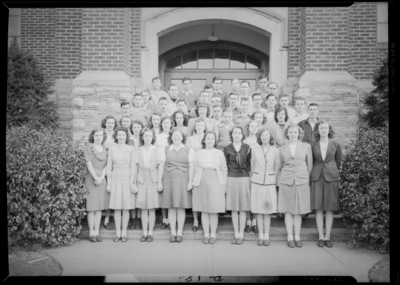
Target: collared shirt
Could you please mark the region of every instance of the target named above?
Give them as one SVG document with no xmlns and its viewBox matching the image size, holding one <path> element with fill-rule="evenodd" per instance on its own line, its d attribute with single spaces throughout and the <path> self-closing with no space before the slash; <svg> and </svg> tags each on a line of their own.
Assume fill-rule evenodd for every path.
<svg viewBox="0 0 400 285">
<path fill-rule="evenodd" d="M 195 158 L 195 154 L 193 149 L 191 148 L 190 148 L 188 156 L 188 162 L 193 162 Z M 182 148 L 186 147 L 181 143 L 178 147 L 175 147 L 174 144 L 171 144 L 169 148 L 169 151 L 175 150 L 177 152 Z M 164 161 L 166 160 L 165 151 L 161 151 L 160 154 L 160 161 Z"/>
<path fill-rule="evenodd" d="M 291 118 L 292 123 L 297 124 L 301 121 L 306 119 L 310 116 L 306 113 L 305 113 L 302 115 L 300 116 L 296 111 L 296 114 L 292 117 L 294 118 Z"/>
<path fill-rule="evenodd" d="M 155 147 L 154 145 L 151 145 L 149 149 L 148 150 L 143 146 L 138 149 L 142 150 L 143 156 L 144 167 L 146 168 L 150 168 L 150 155 L 152 150 L 157 150 L 158 152 L 158 164 L 160 161 L 160 153 L 163 152 L 163 149 Z M 139 158 L 137 154 L 136 159 L 136 163 L 139 163 Z"/>
<path fill-rule="evenodd" d="M 167 146 L 168 146 L 168 141 L 169 133 L 165 134 L 164 132 L 160 132 L 157 136 L 156 134 L 156 139 L 155 146 L 159 148 L 163 148 Z"/>
<path fill-rule="evenodd" d="M 275 115 L 275 110 L 270 110 L 266 109 L 267 122 L 268 121 L 270 120 L 275 121 L 274 117 Z"/>
<path fill-rule="evenodd" d="M 298 123 L 298 126 L 303 129 L 304 133 L 304 135 L 302 141 L 303 142 L 311 144 L 312 143 L 316 141 L 315 137 L 315 133 L 318 131 L 315 128 L 315 122 L 314 125 L 311 125 L 309 121 L 309 118 L 308 118 L 304 120 L 303 120 Z M 320 121 L 318 120 L 320 119 L 316 118 L 316 122 Z"/>
</svg>

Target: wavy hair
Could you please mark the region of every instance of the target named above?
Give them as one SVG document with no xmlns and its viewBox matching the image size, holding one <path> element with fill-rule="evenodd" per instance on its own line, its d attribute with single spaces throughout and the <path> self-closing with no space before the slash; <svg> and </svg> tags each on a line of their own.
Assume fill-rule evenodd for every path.
<svg viewBox="0 0 400 285">
<path fill-rule="evenodd" d="M 171 124 L 170 130 L 172 130 L 174 127 L 174 121 L 171 117 L 167 116 L 165 116 L 161 118 L 159 128 L 160 126 L 160 133 L 163 132 L 162 125 L 163 121 L 168 120 L 166 119 L 170 120 Z"/>
<path fill-rule="evenodd" d="M 134 134 L 133 129 L 133 125 L 136 124 L 140 125 L 141 126 L 141 130 L 143 130 L 145 127 L 143 123 L 141 121 L 137 120 L 132 120 L 132 123 L 130 129 L 131 133 Z"/>
<path fill-rule="evenodd" d="M 130 137 L 129 131 L 128 128 L 118 127 L 118 128 L 114 130 L 113 134 L 112 138 L 113 137 L 115 143 L 118 143 L 117 135 L 119 131 L 124 131 L 126 134 L 126 139 L 125 143 L 128 144 Z"/>
<path fill-rule="evenodd" d="M 147 123 L 148 128 L 153 129 L 154 127 L 152 123 L 152 117 L 155 115 L 160 117 L 160 119 L 162 118 L 161 114 L 157 112 L 154 112 L 150 117 L 148 121 L 148 125 Z M 159 129 L 161 125 L 162 124 L 160 124 Z"/>
<path fill-rule="evenodd" d="M 207 117 L 209 116 L 210 112 L 209 107 L 207 103 L 200 102 L 196 105 L 195 112 L 196 117 L 199 117 L 198 109 L 201 108 L 206 108 L 207 111 L 206 116 Z"/>
<path fill-rule="evenodd" d="M 94 143 L 94 134 L 97 132 L 102 131 L 103 133 L 103 141 L 100 143 L 102 144 L 106 141 L 107 137 L 107 131 L 106 133 L 105 129 L 101 128 L 95 128 L 90 132 L 88 140 L 89 143 Z"/>
<path fill-rule="evenodd" d="M 194 133 L 198 134 L 197 133 L 196 128 L 196 124 L 199 122 L 203 122 L 204 124 L 204 135 L 207 131 L 207 128 L 206 123 L 204 119 L 205 118 L 196 118 L 194 124 L 194 130 L 193 128 Z"/>
<path fill-rule="evenodd" d="M 128 128 L 133 135 L 133 128 L 132 130 L 133 122 L 133 118 L 129 115 L 123 115 L 120 120 L 119 123 L 119 124 L 122 128 L 122 122 L 123 118 L 130 118 L 131 122 Z"/>
<path fill-rule="evenodd" d="M 147 132 L 152 132 L 152 139 L 151 144 L 154 145 L 156 141 L 156 134 L 154 130 L 155 129 L 144 128 L 140 133 L 139 137 L 139 141 L 142 146 L 144 145 L 144 133 Z"/>
<path fill-rule="evenodd" d="M 235 129 L 240 129 L 242 134 L 242 138 L 241 142 L 243 142 L 243 141 L 246 137 L 246 135 L 243 128 L 241 126 L 237 125 L 235 125 L 235 127 L 234 125 L 229 133 L 230 140 L 233 142 L 233 138 L 232 135 Z"/>
<path fill-rule="evenodd" d="M 218 143 L 217 134 L 213 131 L 207 131 L 204 135 L 202 140 L 201 141 L 202 148 L 205 149 L 206 147 L 205 140 L 208 134 L 212 134 L 214 136 L 215 140 L 214 149 L 215 147 Z"/>
<path fill-rule="evenodd" d="M 179 129 L 175 128 L 173 128 L 169 133 L 168 139 L 167 140 L 169 145 L 173 145 L 172 136 L 174 132 L 179 132 L 182 136 L 182 144 L 186 145 L 186 137 L 184 133 Z"/>
<path fill-rule="evenodd" d="M 186 126 L 187 128 L 188 122 L 188 118 L 182 110 L 178 110 L 174 112 L 171 117 L 173 119 L 175 127 L 176 125 L 177 127 L 176 118 L 176 114 L 182 114 L 183 118 L 183 126 Z M 184 102 L 184 99 L 183 100 Z"/>
<path fill-rule="evenodd" d="M 112 130 L 114 130 L 118 127 L 118 123 L 116 119 L 111 115 L 107 115 L 101 122 L 101 127 L 105 129 L 106 129 L 106 123 L 108 119 L 113 119 L 115 123 L 114 129 Z"/>
<path fill-rule="evenodd" d="M 257 114 L 261 114 L 263 117 L 263 122 L 262 120 L 261 125 L 263 125 L 267 123 L 267 116 L 265 115 L 266 114 L 260 111 L 255 111 L 250 117 L 251 120 L 255 120 L 255 115 Z"/>
<path fill-rule="evenodd" d="M 328 138 L 333 138 L 335 134 L 335 131 L 334 131 L 332 126 L 328 122 L 324 120 L 319 120 L 315 125 L 316 132 L 314 134 L 316 141 L 319 141 L 320 139 L 320 135 L 318 129 L 320 124 L 327 123 L 329 127 Z"/>
<path fill-rule="evenodd" d="M 251 120 L 246 124 L 245 129 L 246 133 L 249 135 L 250 134 L 249 129 L 251 123 L 255 122 L 257 125 L 258 128 L 258 122 L 254 120 Z"/>
<path fill-rule="evenodd" d="M 300 127 L 297 125 L 293 123 L 292 123 L 290 124 L 289 124 L 284 133 L 286 138 L 289 139 L 288 134 L 289 129 L 292 128 L 297 128 L 299 131 L 299 135 L 298 140 L 302 141 L 302 140 L 304 136 L 304 130 Z"/>
<path fill-rule="evenodd" d="M 271 131 L 271 129 L 267 127 L 263 127 L 257 134 L 257 143 L 260 145 L 262 145 L 261 135 L 266 131 L 268 131 L 270 135 L 269 145 L 270 143 L 270 145 L 274 145 L 275 141 L 275 137 L 274 139 L 275 134 L 274 133 L 272 129 Z"/>
<path fill-rule="evenodd" d="M 282 111 L 286 112 L 285 113 L 285 122 L 287 122 L 289 118 L 287 110 L 285 107 L 278 107 L 275 109 L 274 118 L 275 122 L 279 123 L 278 122 L 277 114 Z"/>
</svg>

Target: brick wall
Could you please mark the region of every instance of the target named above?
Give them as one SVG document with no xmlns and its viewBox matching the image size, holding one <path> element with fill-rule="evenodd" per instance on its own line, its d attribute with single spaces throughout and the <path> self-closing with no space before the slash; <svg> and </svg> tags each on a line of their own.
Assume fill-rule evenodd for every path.
<svg viewBox="0 0 400 285">
<path fill-rule="evenodd" d="M 54 23 L 55 19 L 54 15 L 55 13 L 55 9 L 38 8 L 36 9 L 29 9 L 21 8 L 21 49 L 26 50 L 30 50 L 35 57 L 36 57 L 46 76 L 54 77 L 55 69 L 54 70 L 55 62 L 54 47 L 55 37 L 55 27 Z"/>
<path fill-rule="evenodd" d="M 130 56 L 131 54 L 130 63 L 130 77 L 141 78 L 141 54 L 140 50 L 141 46 L 141 28 L 142 8 L 131 8 L 131 20 L 130 41 L 131 45 Z"/>
<path fill-rule="evenodd" d="M 356 2 L 350 7 L 349 24 L 349 35 L 350 53 L 351 59 L 349 71 L 355 79 L 371 79 L 374 71 L 377 67 L 376 60 L 377 55 L 376 50 L 377 45 L 376 26 L 376 3 Z"/>
<path fill-rule="evenodd" d="M 130 75 L 129 66 L 129 54 L 126 53 L 129 49 L 126 44 L 128 32 L 125 24 L 129 17 L 126 13 L 127 8 L 115 8 L 111 9 L 97 8 L 86 8 L 82 10 L 82 71 L 123 71 Z"/>
<path fill-rule="evenodd" d="M 55 47 L 55 67 L 54 65 L 56 79 L 73 79 L 79 75 L 81 71 L 81 47 L 82 13 L 82 8 L 57 8 L 54 13 Z"/>
<path fill-rule="evenodd" d="M 288 24 L 289 28 L 288 35 L 288 43 L 289 47 L 288 56 L 288 78 L 295 77 L 299 77 L 300 73 L 300 15 L 300 9 L 302 8 L 296 7 L 289 7 L 289 15 Z"/>
<path fill-rule="evenodd" d="M 306 70 L 306 22 L 306 8 L 302 7 L 301 9 L 300 7 L 300 75 L 304 74 Z"/>
</svg>

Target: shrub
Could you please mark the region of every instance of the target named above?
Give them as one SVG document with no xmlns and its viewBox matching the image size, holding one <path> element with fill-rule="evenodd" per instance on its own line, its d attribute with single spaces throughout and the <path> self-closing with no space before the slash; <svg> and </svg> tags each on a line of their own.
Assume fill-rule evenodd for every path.
<svg viewBox="0 0 400 285">
<path fill-rule="evenodd" d="M 32 122 L 39 126 L 41 125 L 53 127 L 57 127 L 58 118 L 56 102 L 49 101 L 48 95 L 52 93 L 52 88 L 54 81 L 50 78 L 46 78 L 35 57 L 27 51 L 19 50 L 18 43 L 15 37 L 8 50 L 7 77 L 7 126 L 19 126 L 28 122 Z"/>
<path fill-rule="evenodd" d="M 59 130 L 44 128 L 37 130 L 25 126 L 8 128 L 6 135 L 7 198 L 8 232 L 14 243 L 23 246 L 34 243 L 39 243 L 45 246 L 57 246 L 74 242 L 81 229 L 81 221 L 85 214 L 85 205 L 84 200 L 86 193 L 84 186 L 84 177 L 86 173 L 86 166 L 82 149 L 78 146 L 80 142 L 72 142 L 68 136 Z"/>
<path fill-rule="evenodd" d="M 363 245 L 383 251 L 388 251 L 390 246 L 389 225 L 389 149 L 388 126 L 380 128 L 364 129 L 360 129 L 360 136 L 356 144 L 349 154 L 344 158 L 341 171 L 340 192 L 340 205 L 342 209 L 344 222 L 353 229 L 350 245 Z"/>
</svg>

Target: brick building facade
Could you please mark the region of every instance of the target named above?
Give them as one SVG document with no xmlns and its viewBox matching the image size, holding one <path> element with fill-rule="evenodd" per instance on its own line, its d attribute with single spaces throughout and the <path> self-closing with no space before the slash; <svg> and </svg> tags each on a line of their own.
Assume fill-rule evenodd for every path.
<svg viewBox="0 0 400 285">
<path fill-rule="evenodd" d="M 372 89 L 372 75 L 387 52 L 387 43 L 377 41 L 381 12 L 377 3 L 357 2 L 348 7 L 233 8 L 60 8 L 20 9 L 20 41 L 22 49 L 29 49 L 39 60 L 46 74 L 56 79 L 55 98 L 59 106 L 60 127 L 71 132 L 73 139 L 86 135 L 106 114 L 119 112 L 119 100 L 133 97 L 132 93 L 151 86 L 151 78 L 159 75 L 164 80 L 179 80 L 177 70 L 169 67 L 169 58 L 182 52 L 182 65 L 177 67 L 181 73 L 185 71 L 185 57 L 189 46 L 198 44 L 207 45 L 206 39 L 211 33 L 211 23 L 220 42 L 232 47 L 230 61 L 240 51 L 250 59 L 259 56 L 260 65 L 257 70 L 245 66 L 242 71 L 233 69 L 231 64 L 228 71 L 246 78 L 257 71 L 268 74 L 270 80 L 278 83 L 282 92 L 306 97 L 308 103 L 317 102 L 321 105 L 319 117 L 330 121 L 337 131 L 337 138 L 347 148 L 357 136 L 364 95 Z M 210 83 L 206 77 L 201 77 L 200 62 L 197 69 L 187 69 L 193 78 L 199 77 L 198 84 Z M 218 48 L 210 42 L 210 49 L 214 48 L 214 59 Z M 219 74 L 214 62 L 213 74 Z M 203 60 L 199 50 L 197 62 Z M 231 13 L 226 13 L 226 9 L 232 9 Z M 164 82 L 165 87 L 171 82 Z"/>
</svg>

